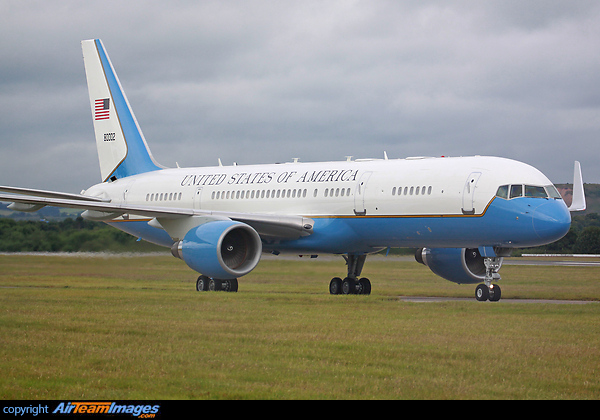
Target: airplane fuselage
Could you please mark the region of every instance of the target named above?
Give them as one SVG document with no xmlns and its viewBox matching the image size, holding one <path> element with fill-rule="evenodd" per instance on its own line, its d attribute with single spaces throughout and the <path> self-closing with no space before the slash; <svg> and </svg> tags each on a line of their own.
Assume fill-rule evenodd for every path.
<svg viewBox="0 0 600 420">
<path fill-rule="evenodd" d="M 114 203 L 219 211 L 304 216 L 314 220 L 314 234 L 295 240 L 264 243 L 264 251 L 306 253 L 367 253 L 390 247 L 462 247 L 497 246 L 509 248 L 541 245 L 554 241 L 565 235 L 570 225 L 570 213 L 562 200 L 557 198 L 525 196 L 500 198 L 496 195 L 501 185 L 514 185 L 553 188 L 552 183 L 539 170 L 520 162 L 503 158 L 475 156 L 471 157 L 414 158 L 387 160 L 374 159 L 337 162 L 299 163 L 166 169 L 149 172 L 94 186 L 84 194 L 109 199 Z M 147 226 L 148 218 L 118 218 L 108 222 L 119 228 L 148 240 L 168 246 L 173 242 L 166 232 Z"/>
</svg>

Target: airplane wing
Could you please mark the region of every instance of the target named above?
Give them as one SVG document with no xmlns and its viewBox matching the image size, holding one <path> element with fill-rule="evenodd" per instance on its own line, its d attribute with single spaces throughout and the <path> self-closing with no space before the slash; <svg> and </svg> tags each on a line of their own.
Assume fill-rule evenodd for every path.
<svg viewBox="0 0 600 420">
<path fill-rule="evenodd" d="M 99 220 L 106 220 L 125 215 L 134 215 L 156 219 L 152 226 L 161 227 L 167 231 L 172 237 L 181 239 L 188 230 L 208 220 L 221 220 L 228 219 L 243 222 L 253 227 L 263 239 L 269 240 L 286 239 L 294 239 L 312 234 L 314 220 L 301 216 L 227 212 L 204 210 L 196 210 L 185 208 L 160 207 L 120 204 L 111 203 L 103 199 L 81 195 L 40 190 L 0 186 L 0 191 L 10 191 L 14 194 L 0 194 L 0 201 L 19 204 L 8 208 L 20 211 L 36 211 L 45 206 L 80 209 L 98 213 L 91 213 Z"/>
<path fill-rule="evenodd" d="M 0 186 L 0 191 L 16 194 L 23 194 L 35 196 L 39 197 L 58 198 L 78 200 L 91 201 L 109 202 L 110 200 L 97 197 L 83 196 L 85 195 L 59 192 L 43 190 L 14 187 L 4 186 Z"/>
</svg>

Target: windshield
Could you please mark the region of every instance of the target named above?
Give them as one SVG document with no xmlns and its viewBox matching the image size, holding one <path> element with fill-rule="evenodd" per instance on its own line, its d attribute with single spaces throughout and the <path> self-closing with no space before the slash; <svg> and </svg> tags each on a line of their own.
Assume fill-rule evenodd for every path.
<svg viewBox="0 0 600 420">
<path fill-rule="evenodd" d="M 496 196 L 504 199 L 509 199 L 521 197 L 545 198 L 562 199 L 562 198 L 554 185 L 542 186 L 524 185 L 518 184 L 512 185 L 503 185 L 499 187 L 496 193 Z"/>
<path fill-rule="evenodd" d="M 549 197 L 556 199 L 562 199 L 562 197 L 554 185 L 549 185 L 545 187 Z"/>
</svg>

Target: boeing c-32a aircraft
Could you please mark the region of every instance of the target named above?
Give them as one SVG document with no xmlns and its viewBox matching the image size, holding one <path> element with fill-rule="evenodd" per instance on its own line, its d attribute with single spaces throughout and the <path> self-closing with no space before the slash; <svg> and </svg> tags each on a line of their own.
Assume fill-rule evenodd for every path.
<svg viewBox="0 0 600 420">
<path fill-rule="evenodd" d="M 46 205 L 82 209 L 84 219 L 101 221 L 150 242 L 171 248 L 171 253 L 201 274 L 197 281 L 197 291 L 214 290 L 238 291 L 238 278 L 251 272 L 257 265 L 263 252 L 307 255 L 336 254 L 343 256 L 347 264 L 347 274 L 330 280 L 330 294 L 370 294 L 371 282 L 360 275 L 367 255 L 387 248 L 402 247 L 418 248 L 415 258 L 441 277 L 456 283 L 479 283 L 475 295 L 478 300 L 499 300 L 501 295 L 498 272 L 512 248 L 543 245 L 561 239 L 570 229 L 570 211 L 586 209 L 579 164 L 575 163 L 574 202 L 568 209 L 550 180 L 536 169 L 518 161 L 495 157 L 459 157 L 388 159 L 360 159 L 335 162 L 301 163 L 297 161 L 281 164 L 238 166 L 223 166 L 167 169 L 154 160 L 102 42 L 98 40 L 85 40 L 82 45 L 102 182 L 76 194 L 0 186 L 0 200 L 12 202 L 10 209 L 35 212 Z"/>
</svg>

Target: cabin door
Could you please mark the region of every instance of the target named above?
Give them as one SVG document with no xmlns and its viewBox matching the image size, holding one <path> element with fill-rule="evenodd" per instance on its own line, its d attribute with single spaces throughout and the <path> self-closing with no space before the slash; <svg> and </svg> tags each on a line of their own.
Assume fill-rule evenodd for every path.
<svg viewBox="0 0 600 420">
<path fill-rule="evenodd" d="M 474 202 L 476 186 L 479 179 L 481 175 L 481 172 L 472 172 L 469 176 L 466 181 L 463 189 L 462 204 L 462 214 L 475 214 Z"/>
<path fill-rule="evenodd" d="M 356 186 L 354 197 L 354 211 L 355 215 L 359 216 L 363 216 L 367 213 L 365 201 L 365 196 L 367 183 L 373 172 L 364 172 L 361 176 Z"/>
<path fill-rule="evenodd" d="M 194 194 L 193 203 L 193 208 L 199 210 L 201 209 L 201 197 L 203 188 L 202 187 L 198 187 L 200 188 L 197 188 Z"/>
</svg>

